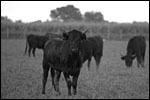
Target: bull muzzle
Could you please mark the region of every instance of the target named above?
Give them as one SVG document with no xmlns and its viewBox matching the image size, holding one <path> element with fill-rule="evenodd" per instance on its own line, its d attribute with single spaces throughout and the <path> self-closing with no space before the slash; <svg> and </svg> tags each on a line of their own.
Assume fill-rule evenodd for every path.
<svg viewBox="0 0 150 100">
<path fill-rule="evenodd" d="M 78 53 L 78 49 L 73 48 L 72 50 L 71 48 L 72 53 Z"/>
</svg>

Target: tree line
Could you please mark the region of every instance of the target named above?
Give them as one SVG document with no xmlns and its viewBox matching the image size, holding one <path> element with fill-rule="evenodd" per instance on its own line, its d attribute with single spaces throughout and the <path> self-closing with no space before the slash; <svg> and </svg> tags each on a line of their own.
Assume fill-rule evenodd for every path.
<svg viewBox="0 0 150 100">
<path fill-rule="evenodd" d="M 111 39 L 121 39 L 128 38 L 134 35 L 143 35 L 147 38 L 149 39 L 149 23 L 145 22 L 141 22 L 125 23 L 108 23 L 104 22 L 98 23 L 80 22 L 40 22 L 40 21 L 29 23 L 24 23 L 19 21 L 15 22 L 13 22 L 9 19 L 8 19 L 1 17 L 1 38 L 24 38 L 29 34 L 35 34 L 44 35 L 48 32 L 51 33 L 60 34 L 64 31 L 69 31 L 73 29 L 78 29 L 76 30 L 85 31 L 87 28 L 88 30 L 87 35 L 90 36 L 96 35 L 100 35 L 104 38 Z"/>
</svg>

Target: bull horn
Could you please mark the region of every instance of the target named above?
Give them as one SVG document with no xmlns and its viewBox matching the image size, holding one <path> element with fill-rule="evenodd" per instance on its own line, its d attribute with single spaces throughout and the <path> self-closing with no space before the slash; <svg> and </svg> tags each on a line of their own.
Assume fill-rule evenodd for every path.
<svg viewBox="0 0 150 100">
<path fill-rule="evenodd" d="M 86 34 L 88 30 L 87 30 L 82 34 Z"/>
</svg>

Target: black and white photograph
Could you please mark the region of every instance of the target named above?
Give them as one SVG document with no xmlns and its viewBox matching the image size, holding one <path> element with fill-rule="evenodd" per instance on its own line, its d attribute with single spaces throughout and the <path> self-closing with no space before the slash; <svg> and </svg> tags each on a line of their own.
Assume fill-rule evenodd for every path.
<svg viewBox="0 0 150 100">
<path fill-rule="evenodd" d="M 149 1 L 1 1 L 1 99 L 149 99 Z"/>
</svg>

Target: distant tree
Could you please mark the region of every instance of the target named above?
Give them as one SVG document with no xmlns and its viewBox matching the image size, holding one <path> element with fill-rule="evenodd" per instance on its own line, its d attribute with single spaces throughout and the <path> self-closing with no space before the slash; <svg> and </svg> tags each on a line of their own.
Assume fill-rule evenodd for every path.
<svg viewBox="0 0 150 100">
<path fill-rule="evenodd" d="M 17 20 L 16 23 L 22 23 L 22 20 Z"/>
<path fill-rule="evenodd" d="M 94 22 L 103 22 L 104 20 L 103 14 L 100 12 L 95 12 L 91 11 L 93 12 L 86 12 L 84 15 L 85 21 Z"/>
<path fill-rule="evenodd" d="M 36 24 L 41 24 L 43 22 L 41 20 L 37 20 L 29 23 Z"/>
<path fill-rule="evenodd" d="M 72 5 L 67 5 L 66 7 L 62 7 L 52 10 L 51 9 L 50 18 L 51 16 L 52 20 L 61 21 L 80 21 L 84 18 L 82 18 L 82 13 L 81 15 L 80 10 Z"/>
<path fill-rule="evenodd" d="M 13 21 L 6 16 L 1 16 L 1 21 L 4 21 L 11 22 Z"/>
<path fill-rule="evenodd" d="M 1 20 L 4 20 L 6 18 L 2 16 L 1 15 Z"/>
</svg>

